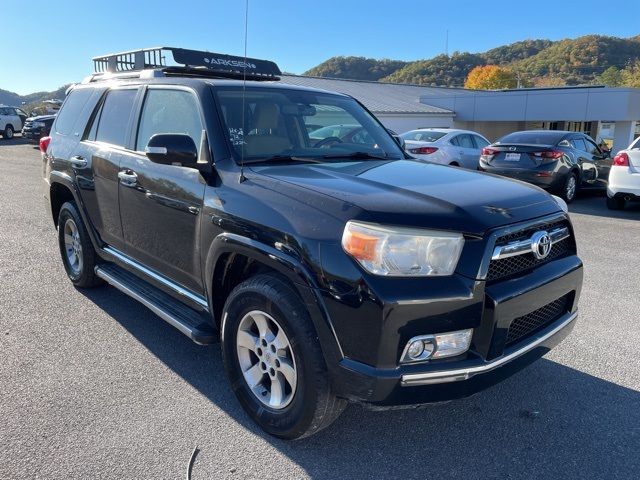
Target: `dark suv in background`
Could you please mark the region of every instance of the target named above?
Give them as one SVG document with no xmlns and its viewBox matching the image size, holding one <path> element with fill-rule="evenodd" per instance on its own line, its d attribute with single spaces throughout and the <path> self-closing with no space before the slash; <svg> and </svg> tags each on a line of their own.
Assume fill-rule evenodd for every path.
<svg viewBox="0 0 640 480">
<path fill-rule="evenodd" d="M 568 202 L 573 201 L 579 189 L 606 189 L 607 181 L 612 162 L 609 151 L 602 151 L 589 136 L 581 133 L 566 131 L 533 130 L 514 132 L 509 134 L 483 149 L 479 165 L 480 170 L 528 182 L 560 195 Z"/>
<path fill-rule="evenodd" d="M 66 274 L 77 288 L 94 287 L 106 282 L 139 301 L 198 344 L 221 343 L 224 365 L 234 392 L 250 416 L 269 433 L 286 439 L 309 435 L 332 423 L 350 401 L 380 407 L 436 402 L 467 396 L 498 382 L 545 354 L 568 334 L 575 324 L 583 274 L 571 222 L 557 199 L 530 185 L 476 172 L 411 160 L 379 121 L 354 99 L 346 95 L 278 83 L 279 69 L 273 62 L 165 47 L 94 58 L 98 72 L 72 89 L 54 123 L 51 138 L 42 139 L 45 190 Z M 310 138 L 308 125 L 328 126 L 340 123 L 364 129 L 363 143 L 337 138 L 329 130 L 324 138 Z"/>
<path fill-rule="evenodd" d="M 22 129 L 22 137 L 31 140 L 38 141 L 42 138 L 48 136 L 50 133 L 51 127 L 55 118 L 55 115 L 41 115 L 27 118 Z"/>
</svg>

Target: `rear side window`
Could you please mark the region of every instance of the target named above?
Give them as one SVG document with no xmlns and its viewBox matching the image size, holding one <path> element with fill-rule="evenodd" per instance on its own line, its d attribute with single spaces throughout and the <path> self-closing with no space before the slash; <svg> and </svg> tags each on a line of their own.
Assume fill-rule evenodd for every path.
<svg viewBox="0 0 640 480">
<path fill-rule="evenodd" d="M 68 135 L 72 133 L 75 124 L 78 118 L 92 94 L 94 89 L 86 88 L 84 89 L 72 90 L 62 107 L 56 118 L 55 127 L 56 132 L 63 135 Z"/>
<path fill-rule="evenodd" d="M 144 151 L 149 140 L 153 135 L 167 133 L 181 133 L 189 135 L 193 140 L 195 144 L 199 149 L 203 129 L 197 101 L 194 95 L 188 91 L 167 89 L 149 89 L 146 96 L 138 132 L 136 151 Z"/>
<path fill-rule="evenodd" d="M 570 142 L 574 149 L 580 150 L 581 151 L 586 152 L 587 150 L 584 140 L 581 138 L 574 138 L 570 140 Z"/>
<path fill-rule="evenodd" d="M 457 136 L 452 139 L 451 143 L 455 145 L 463 148 L 467 148 L 474 149 L 476 148 L 472 138 L 471 135 L 466 134 L 462 134 Z"/>
<path fill-rule="evenodd" d="M 100 114 L 96 119 L 98 122 L 95 139 L 97 141 L 107 143 L 118 146 L 125 146 L 126 135 L 130 117 L 132 111 L 137 89 L 117 89 L 109 92 L 102 106 Z"/>
</svg>

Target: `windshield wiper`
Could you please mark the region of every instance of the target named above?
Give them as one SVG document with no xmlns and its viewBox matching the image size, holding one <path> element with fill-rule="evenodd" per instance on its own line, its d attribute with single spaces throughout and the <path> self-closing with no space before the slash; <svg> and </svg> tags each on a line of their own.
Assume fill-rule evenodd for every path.
<svg viewBox="0 0 640 480">
<path fill-rule="evenodd" d="M 285 162 L 296 162 L 319 163 L 323 163 L 322 159 L 320 159 L 313 157 L 303 157 L 288 155 L 274 155 L 272 156 L 263 158 L 255 159 L 244 160 L 244 164 L 270 163 Z"/>
<path fill-rule="evenodd" d="M 387 153 L 381 154 L 377 154 L 369 152 L 361 151 L 357 151 L 353 152 L 343 153 L 330 154 L 322 155 L 324 159 L 349 158 L 354 159 L 387 159 L 388 157 Z"/>
</svg>

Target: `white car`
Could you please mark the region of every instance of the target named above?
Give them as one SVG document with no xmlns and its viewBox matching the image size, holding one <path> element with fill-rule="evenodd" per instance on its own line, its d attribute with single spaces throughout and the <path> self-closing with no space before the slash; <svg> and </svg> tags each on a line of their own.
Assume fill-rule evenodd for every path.
<svg viewBox="0 0 640 480">
<path fill-rule="evenodd" d="M 22 129 L 27 116 L 27 114 L 19 108 L 0 105 L 0 133 L 5 139 L 9 139 L 13 138 L 15 131 L 20 132 Z"/>
<path fill-rule="evenodd" d="M 458 166 L 470 169 L 477 169 L 482 149 L 490 144 L 486 138 L 476 132 L 457 129 L 435 128 L 425 128 L 406 132 L 399 136 L 405 141 L 405 149 L 409 154 L 417 159 L 440 164 Z"/>
<path fill-rule="evenodd" d="M 608 180 L 607 193 L 607 205 L 609 209 L 616 210 L 622 209 L 627 201 L 640 200 L 640 136 L 626 149 L 621 151 L 614 157 Z"/>
</svg>

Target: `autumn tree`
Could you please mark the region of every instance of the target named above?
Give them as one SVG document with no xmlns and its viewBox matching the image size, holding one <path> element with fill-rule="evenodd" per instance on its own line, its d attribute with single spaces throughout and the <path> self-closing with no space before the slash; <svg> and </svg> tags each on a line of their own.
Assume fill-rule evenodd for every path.
<svg viewBox="0 0 640 480">
<path fill-rule="evenodd" d="M 640 60 L 637 60 L 626 68 L 621 71 L 622 81 L 621 85 L 627 87 L 640 88 Z"/>
<path fill-rule="evenodd" d="M 495 65 L 486 65 L 484 66 L 478 66 L 472 69 L 469 73 L 464 84 L 465 88 L 489 90 L 494 89 L 511 89 L 517 87 L 517 76 L 512 70 Z"/>
<path fill-rule="evenodd" d="M 597 83 L 612 87 L 616 87 L 622 85 L 623 81 L 623 72 L 615 66 L 611 66 L 605 70 L 602 74 L 597 77 Z"/>
</svg>

